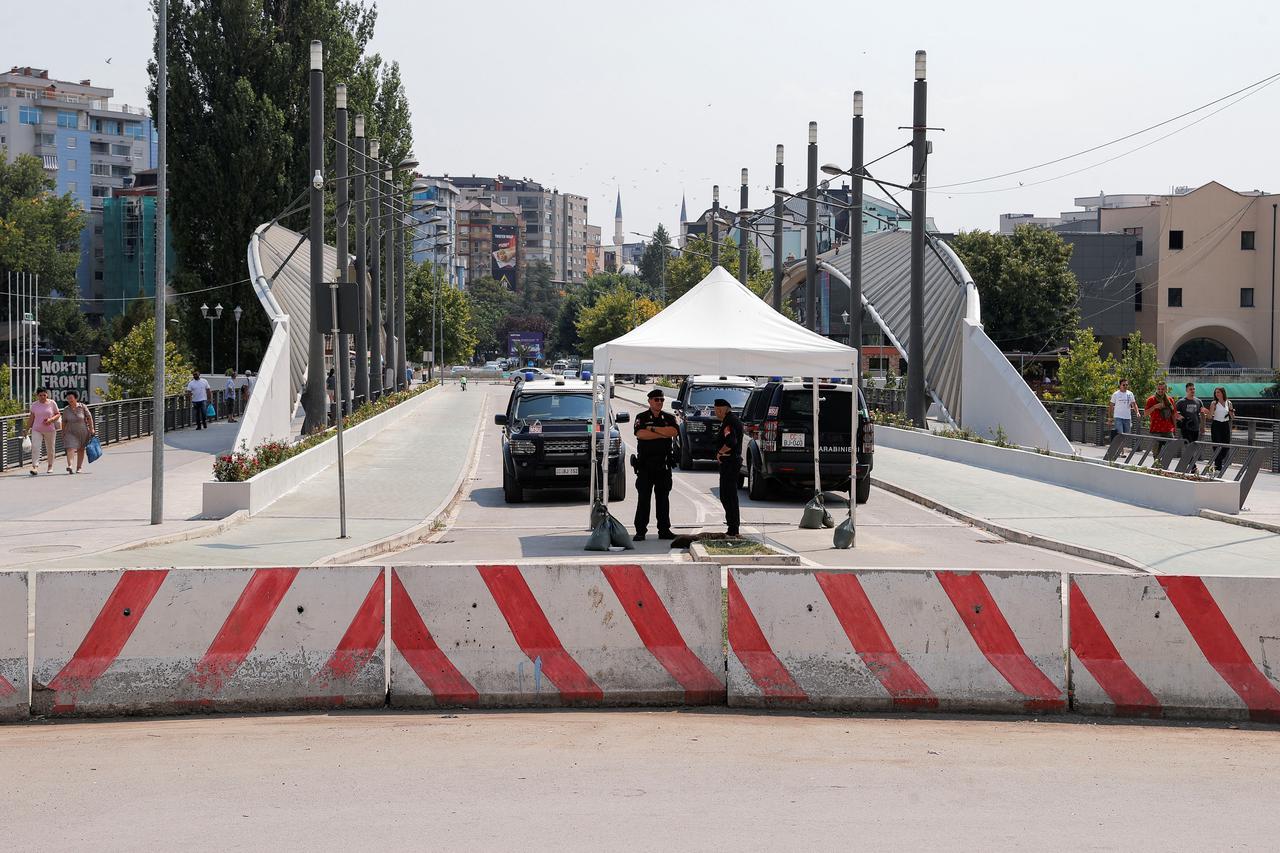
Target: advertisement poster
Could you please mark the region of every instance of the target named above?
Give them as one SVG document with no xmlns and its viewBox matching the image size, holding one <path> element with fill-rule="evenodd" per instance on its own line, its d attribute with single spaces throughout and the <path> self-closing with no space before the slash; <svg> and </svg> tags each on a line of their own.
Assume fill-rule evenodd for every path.
<svg viewBox="0 0 1280 853">
<path fill-rule="evenodd" d="M 492 254 L 492 277 L 496 280 L 505 280 L 510 287 L 516 284 L 518 244 L 517 225 L 494 225 L 492 229 L 494 250 Z"/>
<path fill-rule="evenodd" d="M 521 357 L 525 362 L 534 361 L 541 361 L 543 355 L 544 335 L 540 332 L 509 332 L 507 336 L 507 357 Z"/>
<path fill-rule="evenodd" d="M 50 355 L 40 359 L 40 384 L 49 389 L 51 399 L 61 404 L 65 403 L 66 391 L 77 391 L 81 401 L 87 403 L 89 399 L 89 382 L 91 374 L 98 371 L 99 356 Z"/>
</svg>

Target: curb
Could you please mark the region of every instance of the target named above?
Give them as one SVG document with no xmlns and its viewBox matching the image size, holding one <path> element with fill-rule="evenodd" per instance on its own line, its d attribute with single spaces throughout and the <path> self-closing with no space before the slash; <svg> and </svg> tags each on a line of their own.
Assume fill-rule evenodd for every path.
<svg viewBox="0 0 1280 853">
<path fill-rule="evenodd" d="M 1001 525 L 979 516 L 975 516 L 923 495 L 872 476 L 871 482 L 875 486 L 896 495 L 994 534 L 1014 543 L 1042 548 L 1094 561 L 1141 574 L 1162 574 L 1152 568 L 1110 553 L 1030 533 Z"/>
<path fill-rule="evenodd" d="M 1199 516 L 1205 519 L 1233 524 L 1239 526 L 1280 534 L 1280 524 L 1269 523 L 1207 509 L 1200 509 Z"/>
<path fill-rule="evenodd" d="M 202 538 L 220 533 L 250 518 L 248 510 L 238 510 L 230 515 L 209 525 L 193 530 L 184 531 L 136 540 L 107 550 L 105 553 L 135 550 L 145 547 L 172 544 Z"/>
<path fill-rule="evenodd" d="M 467 453 L 468 462 L 462 468 L 447 496 L 424 517 L 423 521 L 401 532 L 375 541 L 324 557 L 310 565 L 323 566 L 355 563 L 369 558 L 417 544 L 427 539 L 435 532 L 433 528 L 437 520 L 451 509 L 460 496 L 464 485 L 477 469 L 482 439 L 487 430 L 482 417 L 480 429 L 473 433 L 472 441 Z"/>
</svg>

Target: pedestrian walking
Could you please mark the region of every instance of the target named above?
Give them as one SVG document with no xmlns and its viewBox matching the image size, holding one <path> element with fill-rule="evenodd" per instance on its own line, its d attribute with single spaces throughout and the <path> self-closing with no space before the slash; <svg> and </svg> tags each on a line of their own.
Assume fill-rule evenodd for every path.
<svg viewBox="0 0 1280 853">
<path fill-rule="evenodd" d="M 207 408 L 211 390 L 209 382 L 200 375 L 199 371 L 193 371 L 191 380 L 187 383 L 186 388 L 190 396 L 193 412 L 193 417 L 197 430 L 207 429 Z"/>
<path fill-rule="evenodd" d="M 61 418 L 61 414 L 56 403 L 50 400 L 49 389 L 42 387 L 36 390 L 36 400 L 29 405 L 27 428 L 28 433 L 32 438 L 30 476 L 36 476 L 40 455 L 43 450 L 47 466 L 47 473 L 51 473 L 55 454 L 56 440 Z"/>
<path fill-rule="evenodd" d="M 1213 398 L 1209 407 L 1209 419 L 1212 442 L 1219 444 L 1230 444 L 1231 440 L 1235 414 L 1233 403 L 1229 400 L 1225 387 L 1219 386 L 1214 389 Z M 1229 453 L 1229 448 L 1223 446 L 1215 456 L 1215 467 L 1220 472 L 1224 470 Z"/>
<path fill-rule="evenodd" d="M 66 394 L 66 405 L 62 412 L 63 445 L 66 454 L 68 474 L 78 473 L 82 470 L 85 459 L 86 448 L 91 437 L 95 435 L 94 422 L 89 408 L 80 402 L 77 391 L 69 390 Z M 75 456 L 75 466 L 72 470 L 73 452 Z"/>
<path fill-rule="evenodd" d="M 232 423 L 237 422 L 239 397 L 236 391 L 236 384 L 238 380 L 238 373 L 233 369 L 227 369 L 226 376 L 224 403 L 225 412 L 228 422 Z"/>
<path fill-rule="evenodd" d="M 644 541 L 648 529 L 651 501 L 656 504 L 656 518 L 659 540 L 675 539 L 671 529 L 669 497 L 672 486 L 672 472 L 671 467 L 672 439 L 679 435 L 678 423 L 672 414 L 663 411 L 665 398 L 663 390 L 655 388 L 647 394 L 648 409 L 635 417 L 634 428 L 638 451 L 632 461 L 636 471 L 637 505 L 635 516 L 635 541 Z"/>
<path fill-rule="evenodd" d="M 714 400 L 714 413 L 721 422 L 719 429 L 720 443 L 716 456 L 719 466 L 719 496 L 726 515 L 727 534 L 731 536 L 739 535 L 740 530 L 739 488 L 741 477 L 741 452 L 743 429 L 741 422 L 726 399 L 718 398 Z"/>
<path fill-rule="evenodd" d="M 1149 421 L 1149 434 L 1172 439 L 1175 427 L 1175 402 L 1168 392 L 1167 383 L 1162 380 L 1157 383 L 1156 391 L 1146 400 L 1144 412 Z"/>
<path fill-rule="evenodd" d="M 1175 406 L 1175 418 L 1180 436 L 1184 442 L 1190 443 L 1198 441 L 1203 429 L 1202 414 L 1205 406 L 1196 396 L 1194 383 L 1188 382 L 1185 386 L 1186 392 L 1184 397 L 1178 400 Z"/>
<path fill-rule="evenodd" d="M 234 394 L 237 401 L 237 410 L 241 416 L 247 410 L 249 384 L 247 374 L 242 374 L 238 373 L 234 385 Z"/>
<path fill-rule="evenodd" d="M 1127 434 L 1133 431 L 1133 417 L 1138 408 L 1134 394 L 1129 389 L 1129 383 L 1127 379 L 1119 379 L 1118 388 L 1111 396 L 1109 404 L 1109 412 L 1114 424 L 1114 434 Z"/>
</svg>

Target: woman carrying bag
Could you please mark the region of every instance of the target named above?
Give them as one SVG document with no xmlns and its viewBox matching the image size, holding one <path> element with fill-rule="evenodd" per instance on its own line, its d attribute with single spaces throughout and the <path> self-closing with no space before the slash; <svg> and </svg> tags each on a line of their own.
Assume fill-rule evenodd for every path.
<svg viewBox="0 0 1280 853">
<path fill-rule="evenodd" d="M 1235 414 L 1233 404 L 1229 401 L 1224 387 L 1220 386 L 1214 389 L 1209 415 L 1212 442 L 1222 444 L 1230 444 Z M 1229 452 L 1228 448 L 1221 448 L 1215 456 L 1215 467 L 1220 472 L 1226 468 L 1226 460 Z"/>
<path fill-rule="evenodd" d="M 56 440 L 61 414 L 56 403 L 50 400 L 48 389 L 41 387 L 36 392 L 37 399 L 30 404 L 27 425 L 28 437 L 32 439 L 30 476 L 37 476 L 38 461 L 43 448 L 47 464 L 47 473 L 51 473 L 55 456 Z"/>
<path fill-rule="evenodd" d="M 67 474 L 79 473 L 83 467 L 87 447 L 95 434 L 93 418 L 90 409 L 79 401 L 77 391 L 66 391 L 66 407 L 62 410 L 63 442 L 67 460 Z M 71 468 L 73 453 L 75 454 L 75 469 Z"/>
</svg>

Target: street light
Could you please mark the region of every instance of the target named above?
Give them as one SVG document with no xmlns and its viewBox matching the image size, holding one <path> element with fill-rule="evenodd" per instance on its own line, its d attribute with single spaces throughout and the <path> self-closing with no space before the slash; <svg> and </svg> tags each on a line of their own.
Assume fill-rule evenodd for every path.
<svg viewBox="0 0 1280 853">
<path fill-rule="evenodd" d="M 240 338 L 239 328 L 240 320 L 243 312 L 241 307 L 237 306 L 233 311 L 236 325 L 235 350 L 235 371 L 238 375 L 240 371 L 239 362 L 239 336 Z"/>
<path fill-rule="evenodd" d="M 214 336 L 213 325 L 215 320 L 220 319 L 223 311 L 223 306 L 219 303 L 211 311 L 206 304 L 201 304 L 200 309 L 203 317 L 209 321 L 210 335 L 210 365 L 209 372 L 211 376 L 215 372 L 214 361 Z"/>
</svg>

